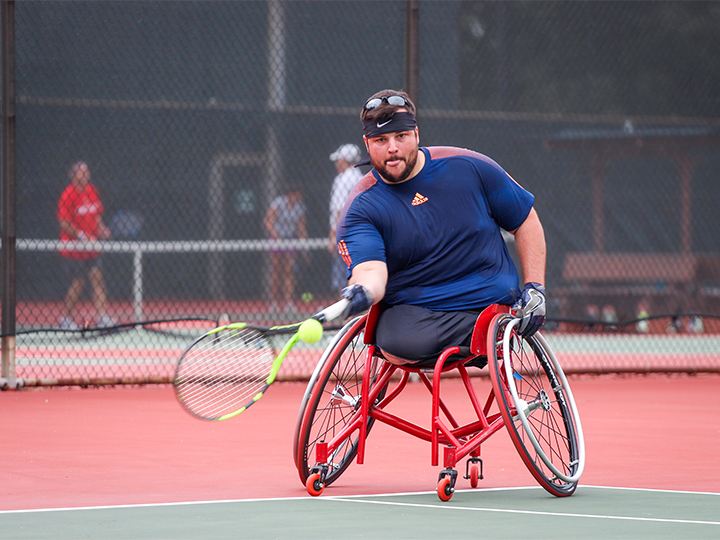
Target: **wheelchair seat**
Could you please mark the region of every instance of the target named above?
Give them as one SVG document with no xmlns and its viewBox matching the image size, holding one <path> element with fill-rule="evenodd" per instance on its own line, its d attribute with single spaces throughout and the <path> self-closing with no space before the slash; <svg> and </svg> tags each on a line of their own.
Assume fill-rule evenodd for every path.
<svg viewBox="0 0 720 540">
<path fill-rule="evenodd" d="M 510 313 L 510 307 L 498 304 L 493 304 L 484 309 L 478 316 L 473 328 L 470 346 L 460 346 L 447 348 L 437 359 L 420 363 L 411 360 L 398 357 L 383 350 L 375 343 L 376 329 L 380 316 L 385 308 L 382 302 L 372 306 L 368 313 L 364 336 L 364 344 L 377 346 L 376 353 L 387 361 L 406 371 L 415 372 L 434 368 L 439 358 L 443 358 L 443 372 L 455 369 L 460 365 L 482 368 L 487 365 L 486 343 L 488 327 L 492 318 L 499 313 Z"/>
</svg>

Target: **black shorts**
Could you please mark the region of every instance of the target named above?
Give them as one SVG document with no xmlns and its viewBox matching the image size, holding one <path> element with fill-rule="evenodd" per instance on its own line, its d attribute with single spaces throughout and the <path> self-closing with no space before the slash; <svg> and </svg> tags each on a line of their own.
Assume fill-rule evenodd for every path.
<svg viewBox="0 0 720 540">
<path fill-rule="evenodd" d="M 77 278 L 82 278 L 87 277 L 91 269 L 96 267 L 100 267 L 100 258 L 98 257 L 90 259 L 71 259 L 63 257 L 63 265 L 66 275 L 69 280 L 73 280 Z"/>
<path fill-rule="evenodd" d="M 452 359 L 469 356 L 473 329 L 482 309 L 468 311 L 438 312 L 411 305 L 398 305 L 384 309 L 379 318 L 376 329 L 376 344 L 392 363 L 411 364 L 414 367 L 432 367 L 443 350 L 449 347 L 456 346 L 460 347 L 460 355 Z"/>
</svg>

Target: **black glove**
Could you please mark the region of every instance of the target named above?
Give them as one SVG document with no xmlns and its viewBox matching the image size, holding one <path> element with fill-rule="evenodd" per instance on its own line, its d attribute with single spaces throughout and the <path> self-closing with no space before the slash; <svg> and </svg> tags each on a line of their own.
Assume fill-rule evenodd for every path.
<svg viewBox="0 0 720 540">
<path fill-rule="evenodd" d="M 356 284 L 345 288 L 342 291 L 342 297 L 350 301 L 343 313 L 341 318 L 345 319 L 363 312 L 369 309 L 373 303 L 371 294 L 366 288 L 361 285 Z"/>
<path fill-rule="evenodd" d="M 512 308 L 515 315 L 521 319 L 517 329 L 518 333 L 522 336 L 526 338 L 531 336 L 544 324 L 546 312 L 546 305 L 545 290 L 544 286 L 538 283 L 531 282 L 525 284 L 524 288 L 520 296 Z"/>
</svg>

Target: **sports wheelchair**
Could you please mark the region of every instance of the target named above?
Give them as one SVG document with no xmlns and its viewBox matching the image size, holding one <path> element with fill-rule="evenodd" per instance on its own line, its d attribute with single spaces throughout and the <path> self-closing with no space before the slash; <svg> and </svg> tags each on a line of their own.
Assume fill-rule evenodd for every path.
<svg viewBox="0 0 720 540">
<path fill-rule="evenodd" d="M 444 501 L 451 500 L 458 476 L 457 463 L 467 457 L 464 477 L 474 489 L 483 477 L 480 446 L 493 434 L 505 427 L 522 459 L 532 475 L 545 490 L 558 497 L 572 496 L 584 467 L 585 455 L 582 428 L 573 395 L 562 368 L 540 331 L 529 338 L 522 338 L 515 330 L 519 320 L 511 314 L 508 306 L 493 304 L 480 314 L 474 327 L 469 357 L 460 356 L 460 347 L 448 347 L 438 358 L 433 369 L 422 369 L 392 364 L 384 359 L 381 351 L 374 343 L 374 331 L 381 309 L 376 305 L 366 314 L 348 322 L 334 337 L 324 352 L 310 380 L 302 400 L 294 436 L 294 459 L 300 478 L 310 495 L 317 496 L 340 477 L 355 458 L 360 465 L 364 460 L 366 439 L 376 421 L 431 443 L 431 466 L 438 466 L 440 445 L 444 445 L 443 466 L 436 488 L 439 498 Z M 429 427 L 424 427 L 387 411 L 386 407 L 398 397 L 411 379 L 411 375 L 425 386 L 431 395 Z M 442 374 L 457 371 L 474 409 L 473 421 L 460 425 L 441 396 Z M 474 389 L 479 379 L 472 380 L 468 373 L 468 363 L 481 364 L 487 358 L 491 387 L 486 400 L 482 402 Z"/>
</svg>

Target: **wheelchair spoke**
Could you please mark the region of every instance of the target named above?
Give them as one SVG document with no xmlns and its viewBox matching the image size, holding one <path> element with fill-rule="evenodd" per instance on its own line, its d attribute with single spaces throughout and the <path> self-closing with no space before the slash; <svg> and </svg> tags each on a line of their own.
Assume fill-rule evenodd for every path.
<svg viewBox="0 0 720 540">
<path fill-rule="evenodd" d="M 345 325 L 321 359 L 321 367 L 308 385 L 296 428 L 294 445 L 295 451 L 295 461 L 301 480 L 305 484 L 315 465 L 316 451 L 318 444 L 322 442 L 337 445 L 327 458 L 327 463 L 323 464 L 327 469 L 323 485 L 329 485 L 343 473 L 353 460 L 357 453 L 359 435 L 357 429 L 342 440 L 334 440 L 347 424 L 355 417 L 361 402 L 362 384 L 367 346 L 363 340 L 366 318 L 362 317 L 354 320 Z M 367 427 L 368 434 L 374 422 L 370 418 Z M 371 379 L 371 388 L 374 381 L 374 375 Z"/>
<path fill-rule="evenodd" d="M 579 423 L 569 390 L 566 386 L 564 374 L 555 372 L 559 367 L 542 337 L 525 339 L 515 334 L 513 325 L 515 319 L 509 316 L 499 316 L 494 319 L 494 326 L 490 330 L 496 345 L 491 364 L 491 376 L 496 397 L 512 440 L 529 470 L 545 489 L 556 496 L 568 496 L 574 492 L 579 475 L 582 471 L 584 450 L 582 441 L 578 439 Z"/>
</svg>

